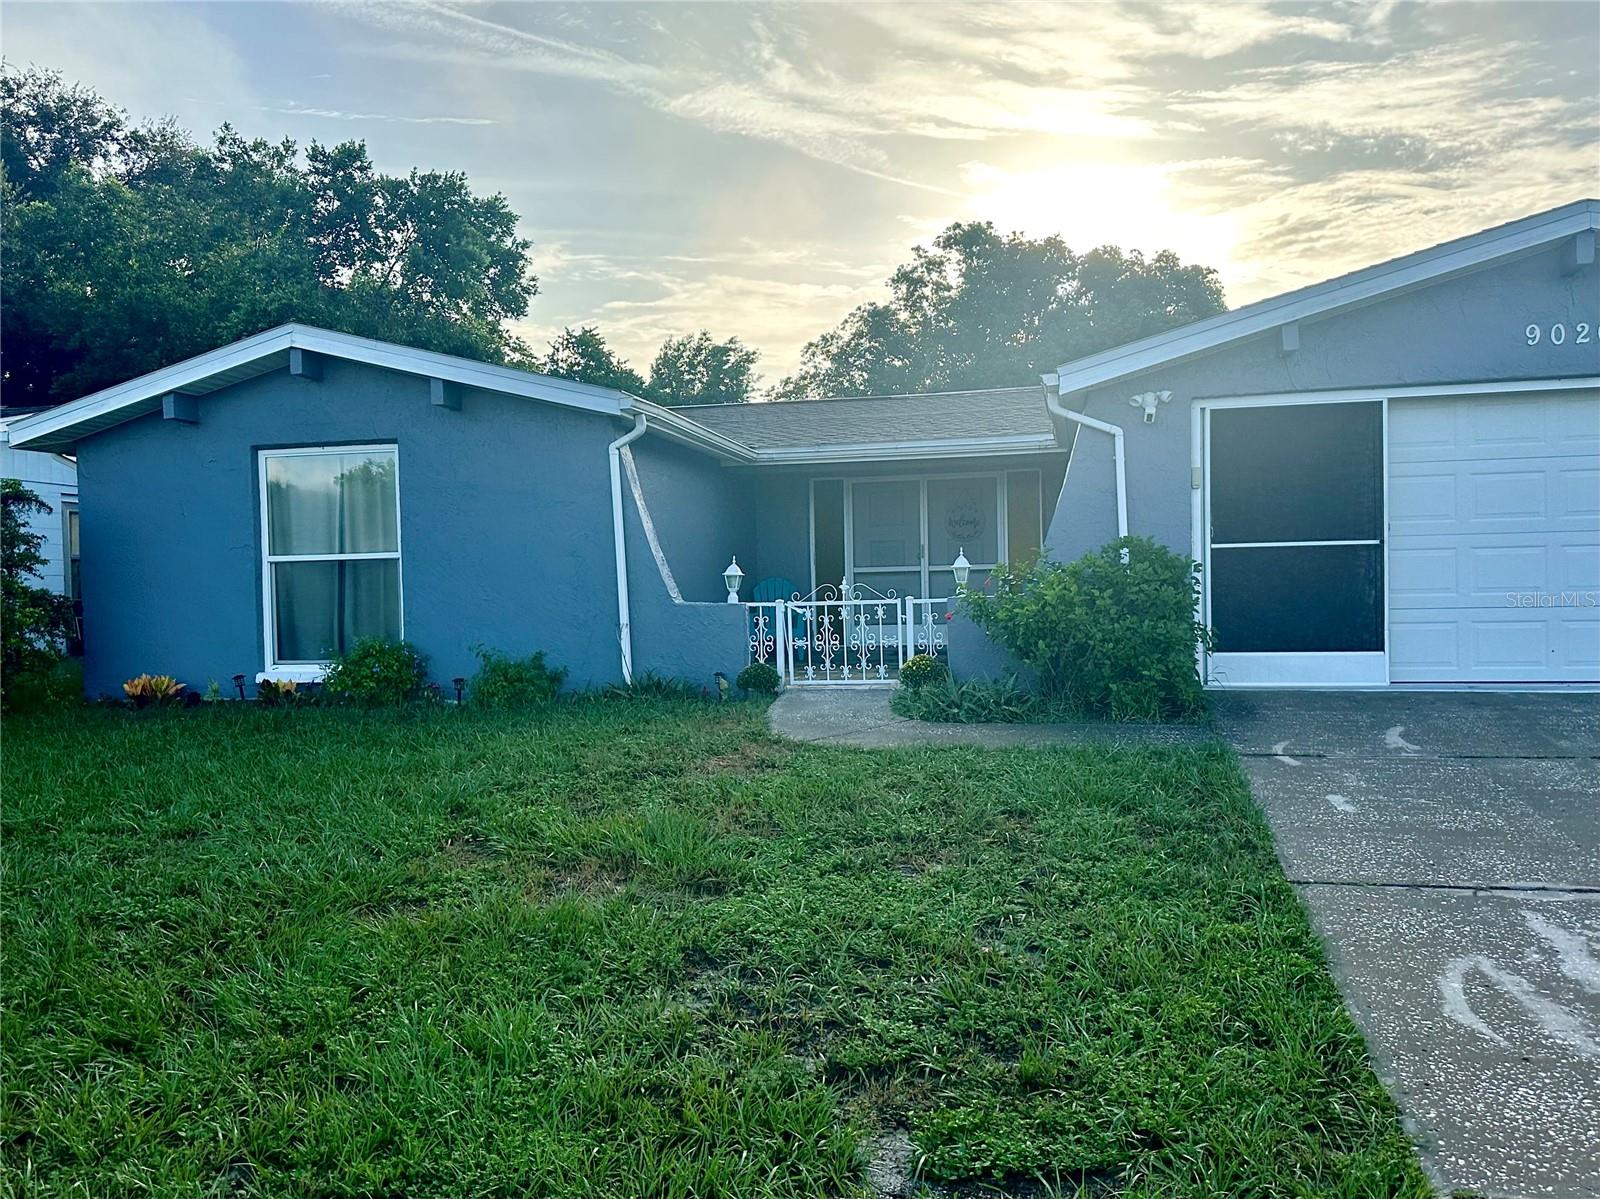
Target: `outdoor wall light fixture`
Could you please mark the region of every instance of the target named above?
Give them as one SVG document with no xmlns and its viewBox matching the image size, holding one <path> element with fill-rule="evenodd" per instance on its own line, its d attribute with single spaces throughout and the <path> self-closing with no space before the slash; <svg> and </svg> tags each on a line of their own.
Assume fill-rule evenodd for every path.
<svg viewBox="0 0 1600 1199">
<path fill-rule="evenodd" d="M 970 574 L 971 565 L 964 553 L 964 547 L 958 550 L 958 555 L 952 565 L 954 580 L 958 591 L 966 588 Z"/>
<path fill-rule="evenodd" d="M 738 593 L 744 574 L 737 562 L 736 555 L 731 560 L 729 567 L 723 573 L 723 580 L 728 591 L 727 602 L 731 604 L 740 603 Z"/>
<path fill-rule="evenodd" d="M 466 683 L 465 677 L 458 676 L 452 679 L 452 685 L 454 689 L 456 702 L 460 704 L 463 700 Z"/>
<path fill-rule="evenodd" d="M 1156 419 L 1156 413 L 1159 405 L 1169 402 L 1172 394 L 1170 390 L 1148 392 L 1133 396 L 1129 400 L 1130 406 L 1143 409 L 1144 415 L 1144 423 L 1153 424 Z"/>
<path fill-rule="evenodd" d="M 246 676 L 242 673 L 237 673 L 232 676 L 232 681 L 235 687 L 240 700 L 245 699 L 245 693 L 244 686 Z"/>
</svg>

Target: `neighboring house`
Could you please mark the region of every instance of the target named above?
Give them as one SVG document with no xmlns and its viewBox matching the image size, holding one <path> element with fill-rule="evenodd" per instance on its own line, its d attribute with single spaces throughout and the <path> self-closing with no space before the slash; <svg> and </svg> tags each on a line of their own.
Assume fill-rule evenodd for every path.
<svg viewBox="0 0 1600 1199">
<path fill-rule="evenodd" d="M 13 414 L 0 417 L 0 478 L 18 479 L 50 507 L 49 514 L 37 514 L 29 519 L 30 527 L 45 539 L 41 551 L 46 560 L 42 570 L 44 586 L 57 593 L 76 598 L 77 590 L 79 516 L 76 465 L 73 460 L 58 453 L 15 449 L 10 443 L 10 428 L 21 416 Z"/>
<path fill-rule="evenodd" d="M 1204 614 L 1219 638 L 1206 675 L 1224 685 L 1600 681 L 1600 295 L 1593 258 L 1600 203 L 1586 200 L 1060 367 L 1040 388 L 667 410 L 623 393 L 299 326 L 282 327 L 31 418 L 13 429 L 13 444 L 77 454 L 83 495 L 89 691 L 112 692 L 130 674 L 162 670 L 199 683 L 236 674 L 315 678 L 330 653 L 364 635 L 404 636 L 429 655 L 436 680 L 472 674 L 475 644 L 519 654 L 542 648 L 582 686 L 649 672 L 709 682 L 756 657 L 777 662 L 795 682 L 877 680 L 915 649 L 948 650 L 957 673 L 991 668 L 996 655 L 969 626 L 944 624 L 960 555 L 980 586 L 987 568 L 1040 547 L 1069 558 L 1129 530 L 1192 554 L 1204 565 Z M 740 605 L 725 603 L 724 572 L 737 557 Z"/>
</svg>

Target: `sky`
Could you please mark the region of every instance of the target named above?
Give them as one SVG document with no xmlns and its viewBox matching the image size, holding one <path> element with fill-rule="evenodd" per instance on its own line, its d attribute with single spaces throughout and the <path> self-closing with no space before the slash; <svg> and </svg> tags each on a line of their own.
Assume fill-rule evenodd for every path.
<svg viewBox="0 0 1600 1199">
<path fill-rule="evenodd" d="M 803 344 L 885 291 L 890 272 L 953 220 L 990 219 L 1003 231 L 1060 235 L 1079 252 L 1107 242 L 1216 267 L 1232 307 L 1576 199 L 1600 195 L 1600 3 L 1066 4 L 809 4 L 127 3 L 6 3 L 0 9 L 0 46 L 10 64 L 56 67 L 142 118 L 169 115 L 202 136 L 227 121 L 247 135 L 329 143 L 361 138 L 380 170 L 461 170 L 478 192 L 502 191 L 520 217 L 541 288 L 518 331 L 539 349 L 565 325 L 593 324 L 642 370 L 663 338 L 703 328 L 759 348 L 764 383 L 793 370 Z"/>
</svg>

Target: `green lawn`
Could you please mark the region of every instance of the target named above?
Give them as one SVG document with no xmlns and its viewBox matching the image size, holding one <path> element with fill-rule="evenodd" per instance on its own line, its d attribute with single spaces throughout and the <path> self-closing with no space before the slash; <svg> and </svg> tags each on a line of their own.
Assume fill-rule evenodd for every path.
<svg viewBox="0 0 1600 1199">
<path fill-rule="evenodd" d="M 1230 756 L 1215 751 L 848 751 L 775 743 L 755 707 L 606 699 L 517 716 L 440 708 L 395 714 L 214 705 L 200 711 L 134 714 L 104 710 L 7 720 L 4 732 L 2 1193 L 69 1195 L 655 1196 L 870 1195 L 865 1165 L 876 1133 L 908 1129 L 928 1180 L 968 1194 L 1423 1196 L 1428 1191 Z"/>
</svg>

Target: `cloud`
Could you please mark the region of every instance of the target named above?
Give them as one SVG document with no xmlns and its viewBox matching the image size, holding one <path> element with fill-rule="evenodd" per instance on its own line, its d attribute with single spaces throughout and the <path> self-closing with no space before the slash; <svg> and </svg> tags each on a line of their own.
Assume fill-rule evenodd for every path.
<svg viewBox="0 0 1600 1199">
<path fill-rule="evenodd" d="M 256 105 L 250 106 L 256 111 L 282 115 L 349 121 L 426 125 L 488 126 L 496 124 L 494 119 L 452 116 L 416 116 L 388 113 L 353 112 L 334 109 L 303 106 L 291 102 L 282 106 Z"/>
</svg>

